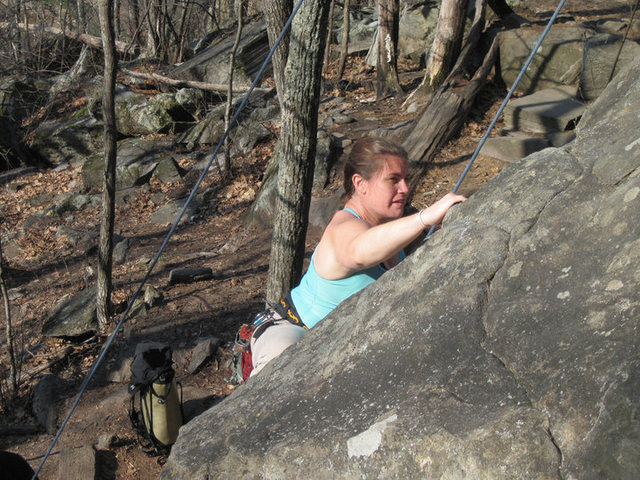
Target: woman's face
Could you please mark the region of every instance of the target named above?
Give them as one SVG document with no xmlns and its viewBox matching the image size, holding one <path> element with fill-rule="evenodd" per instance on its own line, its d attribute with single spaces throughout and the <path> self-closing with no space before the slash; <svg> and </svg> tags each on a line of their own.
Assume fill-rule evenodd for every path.
<svg viewBox="0 0 640 480">
<path fill-rule="evenodd" d="M 362 198 L 367 209 L 376 216 L 379 222 L 400 218 L 403 213 L 409 190 L 406 181 L 408 170 L 407 162 L 403 158 L 391 155 L 384 155 L 383 167 L 374 173 L 370 179 L 365 181 L 365 190 Z"/>
</svg>

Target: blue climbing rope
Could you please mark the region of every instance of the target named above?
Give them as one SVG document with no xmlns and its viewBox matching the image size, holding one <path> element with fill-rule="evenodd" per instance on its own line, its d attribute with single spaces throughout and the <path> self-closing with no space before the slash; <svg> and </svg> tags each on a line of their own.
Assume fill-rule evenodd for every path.
<svg viewBox="0 0 640 480">
<path fill-rule="evenodd" d="M 506 96 L 484 135 L 483 136 L 455 186 L 452 193 L 457 193 L 457 192 L 473 164 L 492 130 L 503 111 L 521 79 L 524 75 L 532 60 L 557 17 L 566 0 L 561 0 L 558 5 L 555 11 L 549 20 L 537 43 L 534 47 Z M 433 233 L 437 227 L 435 224 L 429 230 L 425 238 L 422 242 L 423 244 Z"/>
<path fill-rule="evenodd" d="M 261 78 L 276 49 L 281 42 L 302 4 L 303 0 L 299 0 L 269 52 L 251 85 L 210 157 L 203 171 L 191 191 L 184 205 L 171 227 L 141 282 L 128 304 L 113 332 L 108 339 L 81 386 L 78 394 L 68 413 L 57 432 L 32 479 L 35 480 L 65 428 L 90 382 L 127 317 L 135 301 L 141 292 L 178 225 L 201 184 L 218 153 L 235 124 L 249 97 Z"/>
</svg>

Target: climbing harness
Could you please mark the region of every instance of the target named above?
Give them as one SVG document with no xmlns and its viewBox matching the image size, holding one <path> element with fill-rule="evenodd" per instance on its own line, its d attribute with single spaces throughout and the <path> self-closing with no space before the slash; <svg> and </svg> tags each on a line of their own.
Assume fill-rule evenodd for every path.
<svg viewBox="0 0 640 480">
<path fill-rule="evenodd" d="M 533 58 L 537 52 L 548 32 L 555 21 L 560 11 L 566 0 L 560 0 L 559 4 L 551 17 L 539 39 L 530 54 L 518 75 L 485 133 L 478 144 L 471 158 L 467 164 L 457 183 L 452 191 L 456 194 L 474 162 L 492 130 L 514 92 L 517 86 L 524 75 Z M 436 229 L 437 225 L 432 225 L 427 234 L 421 243 L 426 242 Z"/>
<path fill-rule="evenodd" d="M 270 305 L 264 310 L 257 314 L 251 324 L 243 324 L 239 329 L 235 338 L 230 369 L 230 380 L 232 383 L 241 384 L 249 377 L 253 369 L 251 345 L 252 340 L 255 342 L 269 327 L 287 322 L 308 330 L 308 328 L 302 321 L 290 297 L 290 294 L 288 294 L 275 305 Z"/>
<path fill-rule="evenodd" d="M 33 478 L 36 479 L 44 464 L 50 455 L 54 447 L 79 403 L 90 382 L 104 358 L 107 352 L 124 322 L 127 318 L 134 302 L 140 294 L 168 243 L 212 164 L 234 125 L 235 125 L 249 98 L 262 76 L 276 49 L 284 37 L 291 24 L 293 19 L 302 5 L 303 0 L 299 0 L 269 52 L 251 85 L 210 157 L 202 173 L 195 184 L 183 207 L 171 227 L 157 253 L 151 262 L 138 288 L 134 293 L 125 310 L 121 316 L 113 332 L 107 340 L 102 350 L 82 384 L 80 390 L 69 411 L 48 448 Z"/>
</svg>

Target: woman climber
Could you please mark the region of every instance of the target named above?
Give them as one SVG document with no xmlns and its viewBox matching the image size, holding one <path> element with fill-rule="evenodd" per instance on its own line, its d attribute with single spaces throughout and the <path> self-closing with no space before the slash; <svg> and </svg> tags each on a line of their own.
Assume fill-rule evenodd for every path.
<svg viewBox="0 0 640 480">
<path fill-rule="evenodd" d="M 465 200 L 464 196 L 449 193 L 429 207 L 407 217 L 403 214 L 409 191 L 406 180 L 408 169 L 407 153 L 402 147 L 382 138 L 366 137 L 354 143 L 344 169 L 344 184 L 347 200 L 343 209 L 336 212 L 327 226 L 313 254 L 308 268 L 301 281 L 280 304 L 263 312 L 256 317 L 251 344 L 253 368 L 251 376 L 257 374 L 268 362 L 282 353 L 286 348 L 299 340 L 307 329 L 312 328 L 344 300 L 374 281 L 404 258 L 403 249 L 433 225 L 439 225 L 450 207 Z"/>
</svg>

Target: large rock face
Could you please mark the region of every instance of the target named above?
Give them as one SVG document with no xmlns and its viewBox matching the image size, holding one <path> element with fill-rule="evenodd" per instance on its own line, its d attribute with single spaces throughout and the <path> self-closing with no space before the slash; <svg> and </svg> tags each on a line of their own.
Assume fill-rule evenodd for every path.
<svg viewBox="0 0 640 480">
<path fill-rule="evenodd" d="M 535 91 L 562 85 L 577 85 L 583 62 L 585 39 L 595 34 L 592 30 L 575 24 L 563 25 L 558 23 L 548 34 L 517 87 L 517 92 L 527 94 Z M 506 31 L 500 34 L 500 55 L 501 75 L 506 84 L 511 86 L 514 82 L 527 58 L 539 39 L 543 29 L 539 28 L 525 28 Z"/>
<path fill-rule="evenodd" d="M 229 69 L 228 63 L 234 40 L 232 35 L 214 43 L 201 51 L 194 57 L 180 64 L 172 71 L 171 76 L 187 80 L 194 80 L 226 85 L 228 83 Z M 249 87 L 254 79 L 269 51 L 269 46 L 265 24 L 262 20 L 244 25 L 241 42 L 236 52 L 233 82 L 236 87 Z"/>
<path fill-rule="evenodd" d="M 561 149 L 546 149 L 506 168 L 497 178 L 449 215 L 443 228 L 407 260 L 359 294 L 347 300 L 299 342 L 219 404 L 183 427 L 161 478 L 300 478 L 323 479 L 399 478 L 548 479 L 640 478 L 640 357 L 638 353 L 640 303 L 640 61 L 634 67 L 618 75 L 582 119 L 576 141 Z"/>
</svg>

